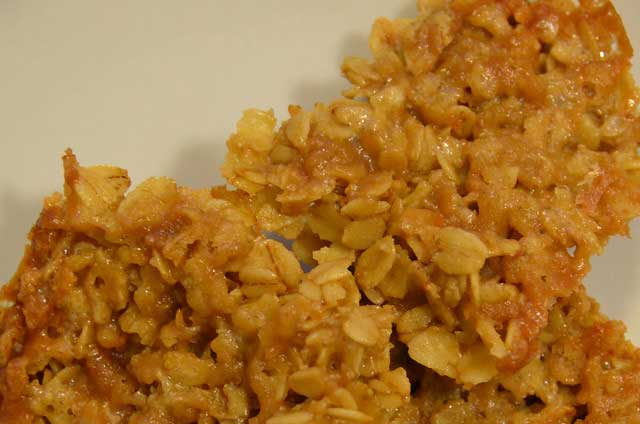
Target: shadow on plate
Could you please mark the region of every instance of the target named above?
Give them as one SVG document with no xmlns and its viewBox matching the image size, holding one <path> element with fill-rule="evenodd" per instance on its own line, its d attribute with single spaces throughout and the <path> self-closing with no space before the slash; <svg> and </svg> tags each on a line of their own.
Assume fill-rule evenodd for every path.
<svg viewBox="0 0 640 424">
<path fill-rule="evenodd" d="M 588 293 L 600 303 L 602 311 L 611 318 L 624 320 L 628 328 L 628 334 L 636 344 L 640 344 L 640 323 L 636 318 L 638 313 L 636 309 L 640 304 L 640 265 L 637 260 L 640 255 L 640 222 L 636 220 L 631 226 L 631 239 L 622 237 L 614 237 L 605 247 L 602 255 L 592 258 L 592 269 L 585 279 Z"/>
<path fill-rule="evenodd" d="M 226 183 L 220 173 L 220 169 L 224 160 L 226 152 L 226 142 L 219 140 L 212 139 L 209 140 L 205 139 L 194 139 L 188 140 L 183 144 L 183 148 L 176 154 L 174 163 L 167 176 L 175 178 L 178 184 L 184 186 L 188 186 L 192 188 L 205 188 Z"/>
<path fill-rule="evenodd" d="M 5 185 L 0 193 L 1 209 L 5 212 L 0 223 L 0 233 L 3 239 L 2 241 L 4 246 L 3 253 L 0 257 L 0 285 L 8 281 L 13 275 L 16 270 L 23 255 L 27 240 L 27 236 L 32 226 L 36 221 L 42 206 L 42 199 L 36 197 L 26 196 L 17 192 L 11 188 Z"/>
<path fill-rule="evenodd" d="M 290 103 L 309 109 L 317 102 L 329 102 L 340 97 L 342 91 L 349 87 L 348 81 L 341 75 L 340 68 L 343 61 L 346 57 L 354 56 L 367 58 L 371 57 L 368 45 L 368 41 L 370 28 L 365 28 L 367 30 L 349 33 L 345 36 L 333 60 L 335 64 L 335 71 L 323 80 L 307 81 L 294 85 L 290 95 Z M 398 2 L 398 7 L 393 16 L 399 18 L 414 17 L 417 12 L 415 0 L 403 0 Z"/>
</svg>

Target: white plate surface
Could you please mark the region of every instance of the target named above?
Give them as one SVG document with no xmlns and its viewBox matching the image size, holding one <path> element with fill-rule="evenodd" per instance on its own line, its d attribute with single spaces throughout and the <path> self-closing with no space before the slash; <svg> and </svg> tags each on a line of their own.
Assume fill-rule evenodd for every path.
<svg viewBox="0 0 640 424">
<path fill-rule="evenodd" d="M 29 227 L 36 218 L 44 196 L 62 187 L 60 156 L 67 146 L 72 147 L 83 164 L 111 163 L 128 169 L 135 183 L 149 176 L 167 175 L 176 178 L 180 184 L 203 187 L 222 182 L 217 172 L 224 156 L 224 142 L 244 108 L 272 108 L 283 118 L 290 103 L 307 106 L 334 98 L 346 85 L 340 76 L 339 65 L 343 56 L 367 54 L 366 42 L 370 25 L 377 16 L 401 17 L 414 15 L 413 0 L 281 0 L 263 1 L 241 0 L 139 0 L 123 2 L 84 0 L 37 1 L 33 0 L 0 0 L 0 236 L 0 282 L 9 279 L 19 261 Z M 631 339 L 640 344 L 640 247 L 640 224 L 634 224 L 632 240 L 615 238 L 603 256 L 596 258 L 587 283 L 593 295 L 600 300 L 606 313 L 627 323 Z M 640 11 L 635 0 L 613 0 L 625 21 L 633 44 L 640 50 Z M 640 64 L 634 59 L 636 79 L 640 74 Z"/>
</svg>

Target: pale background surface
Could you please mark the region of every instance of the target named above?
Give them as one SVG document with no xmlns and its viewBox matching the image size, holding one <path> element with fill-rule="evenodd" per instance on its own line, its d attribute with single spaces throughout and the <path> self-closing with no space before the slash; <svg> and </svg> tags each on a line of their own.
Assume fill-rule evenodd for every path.
<svg viewBox="0 0 640 424">
<path fill-rule="evenodd" d="M 343 56 L 367 54 L 366 41 L 371 23 L 378 16 L 411 16 L 414 12 L 413 0 L 280 0 L 264 1 L 242 0 L 140 0 L 126 1 L 69 0 L 47 1 L 24 0 L 0 0 L 0 237 L 0 282 L 8 280 L 18 264 L 30 225 L 35 221 L 44 196 L 62 187 L 60 156 L 66 147 L 72 147 L 83 164 L 109 163 L 127 168 L 135 183 L 149 176 L 165 175 L 176 178 L 180 184 L 203 187 L 222 182 L 217 172 L 224 156 L 224 143 L 244 108 L 274 108 L 279 117 L 284 117 L 289 103 L 311 106 L 314 101 L 329 101 L 346 86 L 338 70 Z M 596 258 L 588 286 L 610 316 L 627 321 L 630 337 L 640 345 L 640 241 L 640 223 L 633 226 L 634 240 L 615 238 L 602 257 Z M 635 46 L 640 50 L 640 9 L 636 0 L 614 0 Z M 636 77 L 640 76 L 640 63 L 635 59 Z"/>
</svg>

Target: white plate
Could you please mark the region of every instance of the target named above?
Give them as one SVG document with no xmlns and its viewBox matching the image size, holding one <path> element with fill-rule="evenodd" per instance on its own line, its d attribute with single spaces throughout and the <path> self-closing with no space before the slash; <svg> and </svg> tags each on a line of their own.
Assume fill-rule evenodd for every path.
<svg viewBox="0 0 640 424">
<path fill-rule="evenodd" d="M 28 229 L 35 219 L 44 196 L 62 187 L 60 156 L 67 146 L 72 147 L 83 164 L 110 163 L 127 168 L 136 183 L 148 176 L 166 175 L 176 178 L 179 183 L 202 187 L 221 182 L 218 172 L 224 153 L 224 142 L 245 107 L 273 108 L 281 118 L 290 102 L 308 107 L 315 101 L 330 101 L 347 84 L 340 78 L 339 65 L 343 56 L 367 54 L 366 42 L 370 26 L 376 16 L 411 16 L 414 12 L 413 0 L 283 0 L 261 1 L 221 0 L 199 1 L 139 0 L 128 2 L 68 0 L 46 2 L 2 0 L 0 4 L 0 205 L 0 282 L 9 279 L 20 258 Z M 627 321 L 631 338 L 640 344 L 640 262 L 635 260 L 640 250 L 640 225 L 634 225 L 635 240 L 614 239 L 603 256 L 595 259 L 593 272 L 587 280 L 591 290 L 610 316 Z M 615 0 L 635 46 L 640 46 L 640 14 L 636 0 Z"/>
</svg>

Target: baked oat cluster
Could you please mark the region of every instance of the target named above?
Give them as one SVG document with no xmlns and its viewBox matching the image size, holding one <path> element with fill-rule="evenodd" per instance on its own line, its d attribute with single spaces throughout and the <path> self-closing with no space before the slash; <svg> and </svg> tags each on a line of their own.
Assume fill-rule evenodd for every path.
<svg viewBox="0 0 640 424">
<path fill-rule="evenodd" d="M 373 59 L 347 58 L 342 71 L 352 84 L 339 100 L 307 110 L 292 105 L 290 119 L 279 125 L 271 111 L 247 110 L 230 139 L 223 174 L 236 189 L 190 190 L 164 178 L 149 179 L 130 192 L 127 172 L 116 167 L 81 167 L 70 151 L 64 157 L 65 191 L 47 199 L 17 274 L 3 290 L 0 308 L 0 423 L 250 423 L 283 424 L 324 423 L 442 424 L 465 423 L 640 423 L 640 351 L 624 340 L 625 325 L 605 318 L 581 285 L 592 255 L 600 253 L 610 235 L 628 233 L 627 223 L 640 213 L 637 92 L 629 72 L 632 50 L 618 14 L 606 0 L 419 0 L 417 19 L 377 20 L 369 37 Z"/>
</svg>

